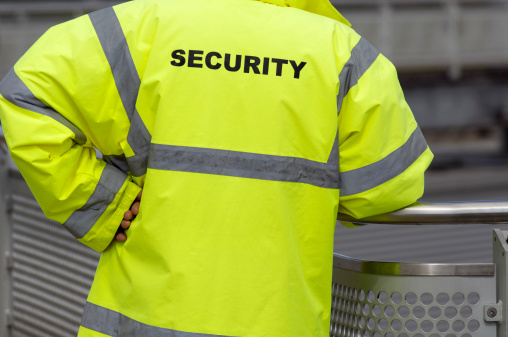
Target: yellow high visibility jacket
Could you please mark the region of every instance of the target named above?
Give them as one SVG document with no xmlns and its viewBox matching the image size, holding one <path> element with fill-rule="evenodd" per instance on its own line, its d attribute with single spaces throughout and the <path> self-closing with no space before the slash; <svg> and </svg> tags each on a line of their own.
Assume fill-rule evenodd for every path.
<svg viewBox="0 0 508 337">
<path fill-rule="evenodd" d="M 52 28 L 25 54 L 0 84 L 0 116 L 12 156 L 47 216 L 60 222 L 84 244 L 103 252 L 83 316 L 79 336 L 264 337 L 323 337 L 329 334 L 333 237 L 337 211 L 360 217 L 396 210 L 416 201 L 423 194 L 423 173 L 433 157 L 402 94 L 393 65 L 353 30 L 327 0 L 137 0 L 93 13 Z M 143 193 L 139 216 L 132 222 L 126 243 L 111 242 L 122 218 L 142 187 Z M 104 160 L 96 159 L 95 147 L 104 155 Z"/>
</svg>

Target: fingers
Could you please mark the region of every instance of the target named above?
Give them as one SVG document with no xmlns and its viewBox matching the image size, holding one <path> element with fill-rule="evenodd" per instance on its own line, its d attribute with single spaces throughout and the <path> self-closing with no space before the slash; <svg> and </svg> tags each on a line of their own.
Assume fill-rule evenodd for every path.
<svg viewBox="0 0 508 337">
<path fill-rule="evenodd" d="M 131 223 L 130 221 L 124 220 L 121 223 L 121 228 L 125 229 L 124 230 L 129 228 Z"/>
<path fill-rule="evenodd" d="M 121 232 L 120 232 L 116 234 L 115 239 L 120 242 L 125 242 L 127 239 L 127 237 L 125 233 Z"/>
<path fill-rule="evenodd" d="M 139 214 L 140 202 L 142 195 L 142 191 L 140 191 L 130 209 L 124 213 L 124 218 L 121 223 L 118 231 L 115 236 L 115 239 L 120 242 L 124 242 L 127 240 L 127 236 L 124 230 L 126 230 L 130 227 L 131 223 L 131 219 L 132 220 Z"/>
<path fill-rule="evenodd" d="M 131 210 L 133 214 L 133 215 L 137 215 L 139 212 L 140 202 L 138 201 L 136 202 L 132 205 Z"/>
<path fill-rule="evenodd" d="M 124 213 L 124 220 L 130 221 L 131 220 L 134 218 L 134 214 L 133 214 L 132 210 L 129 210 Z"/>
</svg>

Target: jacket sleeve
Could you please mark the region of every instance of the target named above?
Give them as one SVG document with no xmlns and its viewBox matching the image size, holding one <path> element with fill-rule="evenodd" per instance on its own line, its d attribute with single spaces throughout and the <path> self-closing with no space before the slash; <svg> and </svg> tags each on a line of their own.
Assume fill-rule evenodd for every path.
<svg viewBox="0 0 508 337">
<path fill-rule="evenodd" d="M 132 150 L 128 145 L 127 138 L 131 123 L 107 58 L 90 17 L 84 16 L 69 22 L 53 27 L 22 57 L 0 84 L 0 116 L 8 144 L 13 158 L 46 216 L 61 223 L 80 241 L 97 251 L 104 251 L 112 240 L 125 212 L 130 206 L 141 189 L 133 180 L 131 173 L 96 158 L 95 147 L 104 154 L 119 156 L 123 154 L 132 155 Z"/>
<path fill-rule="evenodd" d="M 338 105 L 340 186 L 340 195 L 339 212 L 360 218 L 392 211 L 410 205 L 422 196 L 424 188 L 424 173 L 433 157 L 408 105 L 404 98 L 394 66 L 368 42 L 348 28 L 341 27 L 343 37 L 340 45 L 352 46 L 338 53 L 337 60 L 339 71 Z"/>
</svg>

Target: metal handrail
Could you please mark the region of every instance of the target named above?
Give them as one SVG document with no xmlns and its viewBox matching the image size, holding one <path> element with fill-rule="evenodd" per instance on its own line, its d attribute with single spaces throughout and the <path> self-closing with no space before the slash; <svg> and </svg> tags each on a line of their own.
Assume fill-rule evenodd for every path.
<svg viewBox="0 0 508 337">
<path fill-rule="evenodd" d="M 415 263 L 399 262 L 371 261 L 359 259 L 336 253 L 334 253 L 333 261 L 334 267 L 357 272 L 380 275 L 416 276 L 491 276 L 495 275 L 495 267 L 494 263 Z"/>
<path fill-rule="evenodd" d="M 508 201 L 479 201 L 475 202 L 432 203 L 417 203 L 402 209 L 392 212 L 374 216 L 358 219 L 348 215 L 339 213 L 337 219 L 340 221 L 344 221 L 362 225 L 367 224 L 387 224 L 414 225 L 423 224 L 428 225 L 451 224 L 491 224 L 508 223 Z"/>
</svg>

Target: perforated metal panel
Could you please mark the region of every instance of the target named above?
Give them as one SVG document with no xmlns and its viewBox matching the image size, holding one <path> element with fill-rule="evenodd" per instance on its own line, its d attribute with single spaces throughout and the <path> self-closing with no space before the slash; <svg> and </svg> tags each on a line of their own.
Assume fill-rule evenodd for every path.
<svg viewBox="0 0 508 337">
<path fill-rule="evenodd" d="M 11 330 L 13 337 L 61 337 L 76 336 L 85 300 L 92 282 L 99 254 L 82 245 L 57 223 L 46 219 L 18 172 L 11 172 L 10 182 L 12 195 L 9 202 L 10 224 L 12 228 L 11 275 L 13 280 Z"/>
<path fill-rule="evenodd" d="M 496 336 L 497 327 L 495 322 L 485 322 L 484 317 L 484 304 L 496 303 L 496 285 L 494 276 L 420 276 L 378 275 L 335 268 L 333 276 L 330 337 L 481 337 Z"/>
</svg>

